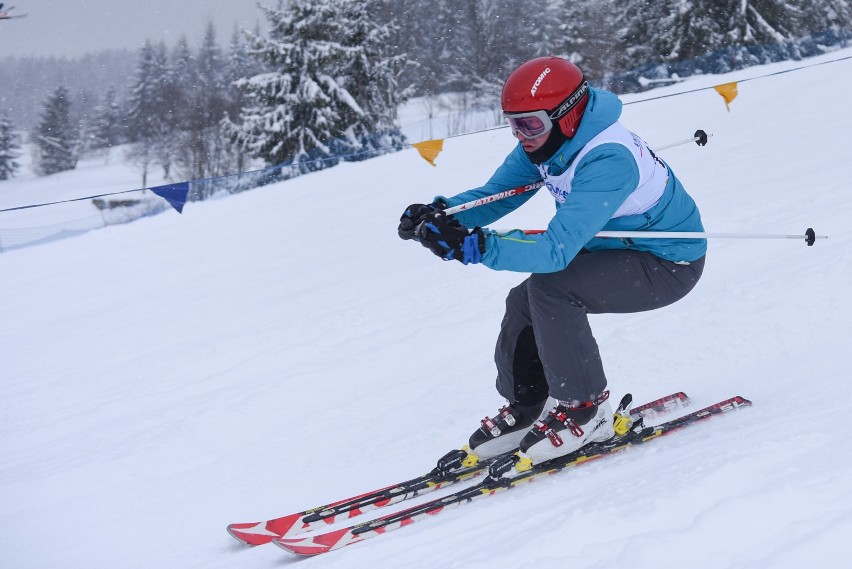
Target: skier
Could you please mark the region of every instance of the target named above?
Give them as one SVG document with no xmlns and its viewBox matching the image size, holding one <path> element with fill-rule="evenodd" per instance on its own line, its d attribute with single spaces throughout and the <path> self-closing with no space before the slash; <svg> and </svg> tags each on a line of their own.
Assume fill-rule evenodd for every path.
<svg viewBox="0 0 852 569">
<path fill-rule="evenodd" d="M 438 196 L 429 204 L 412 204 L 404 210 L 398 229 L 401 238 L 415 240 L 445 260 L 457 260 L 466 265 L 480 263 L 492 269 L 533 273 L 509 292 L 495 352 L 497 392 L 508 401 L 494 417 L 486 417 L 470 437 L 466 448 L 474 462 L 520 447 L 521 464 L 529 465 L 573 452 L 585 445 L 614 437 L 613 419 L 601 357 L 586 315 L 590 314 L 639 312 L 664 307 L 682 298 L 696 286 L 705 265 L 706 239 L 618 239 L 593 237 L 600 230 L 703 231 L 699 210 L 669 166 L 652 152 L 646 143 L 619 123 L 622 104 L 615 94 L 589 87 L 579 67 L 559 57 L 540 57 L 520 65 L 507 79 L 502 89 L 501 106 L 518 144 L 484 186 L 450 197 Z M 448 216 L 443 209 L 542 180 L 555 199 L 556 211 L 545 232 L 531 235 L 519 230 L 500 233 L 485 227 L 526 203 L 532 191 Z"/>
</svg>

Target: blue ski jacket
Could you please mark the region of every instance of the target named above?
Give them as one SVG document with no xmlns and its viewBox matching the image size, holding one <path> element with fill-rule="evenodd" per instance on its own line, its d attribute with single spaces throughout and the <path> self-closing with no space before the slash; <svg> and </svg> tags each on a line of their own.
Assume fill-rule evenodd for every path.
<svg viewBox="0 0 852 569">
<path fill-rule="evenodd" d="M 556 196 L 556 213 L 543 233 L 527 234 L 520 230 L 498 233 L 485 227 L 519 207 L 531 198 L 534 192 L 528 192 L 458 213 L 454 217 L 466 227 L 484 227 L 485 251 L 480 261 L 491 269 L 533 273 L 548 273 L 563 270 L 581 250 L 629 249 L 649 252 L 669 261 L 692 262 L 705 255 L 707 246 L 705 239 L 638 239 L 594 238 L 600 230 L 701 232 L 703 228 L 697 206 L 667 165 L 668 178 L 661 198 L 644 213 L 613 218 L 614 214 L 639 185 L 639 171 L 634 157 L 624 145 L 604 142 L 582 156 L 576 167 L 569 194 Z M 576 156 L 588 142 L 619 119 L 623 105 L 615 94 L 591 88 L 589 101 L 576 135 L 566 141 L 543 165 L 549 175 L 559 175 L 571 167 Z M 541 171 L 530 160 L 519 143 L 485 185 L 448 198 L 441 196 L 436 198 L 454 206 L 542 180 Z"/>
</svg>

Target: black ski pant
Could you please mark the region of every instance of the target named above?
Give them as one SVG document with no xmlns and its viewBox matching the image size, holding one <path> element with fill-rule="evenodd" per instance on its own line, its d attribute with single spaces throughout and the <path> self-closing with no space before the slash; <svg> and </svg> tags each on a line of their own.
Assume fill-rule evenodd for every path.
<svg viewBox="0 0 852 569">
<path fill-rule="evenodd" d="M 585 401 L 606 390 L 607 382 L 598 347 L 588 320 L 588 314 L 641 312 L 666 306 L 680 299 L 693 289 L 703 272 L 705 258 L 685 264 L 664 260 L 648 252 L 621 250 L 606 250 L 580 254 L 572 260 L 567 268 L 559 272 L 534 274 L 509 292 L 506 301 L 506 309 L 495 351 L 495 360 L 498 372 L 496 386 L 499 393 L 511 402 L 529 405 L 543 402 L 549 395 L 560 401 L 576 400 Z"/>
</svg>

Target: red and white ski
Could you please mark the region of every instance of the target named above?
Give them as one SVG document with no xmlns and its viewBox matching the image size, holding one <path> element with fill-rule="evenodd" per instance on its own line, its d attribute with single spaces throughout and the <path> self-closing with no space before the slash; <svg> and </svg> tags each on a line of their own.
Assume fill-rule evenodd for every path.
<svg viewBox="0 0 852 569">
<path fill-rule="evenodd" d="M 230 524 L 227 529 L 230 535 L 243 543 L 253 546 L 265 544 L 279 537 L 294 537 L 303 533 L 317 530 L 343 520 L 351 519 L 371 510 L 382 508 L 485 474 L 491 461 L 482 462 L 473 468 L 461 468 L 461 462 L 467 454 L 461 449 L 449 453 L 439 460 L 437 467 L 430 472 L 419 477 L 328 504 L 266 521 Z M 689 399 L 684 392 L 677 392 L 631 409 L 630 416 L 635 419 L 641 416 L 650 419 L 689 405 Z"/>
<path fill-rule="evenodd" d="M 515 459 L 511 456 L 490 466 L 488 475 L 482 482 L 453 494 L 363 523 L 312 536 L 274 538 L 273 543 L 289 552 L 300 555 L 311 556 L 336 550 L 411 524 L 426 517 L 433 517 L 445 510 L 482 497 L 493 495 L 544 475 L 550 475 L 569 467 L 605 456 L 632 446 L 642 444 L 699 422 L 716 415 L 732 411 L 752 404 L 747 399 L 737 396 L 653 427 L 643 427 L 606 442 L 589 445 L 572 454 L 535 465 L 532 469 L 519 474 L 514 472 Z M 511 471 L 514 475 L 504 476 Z"/>
</svg>

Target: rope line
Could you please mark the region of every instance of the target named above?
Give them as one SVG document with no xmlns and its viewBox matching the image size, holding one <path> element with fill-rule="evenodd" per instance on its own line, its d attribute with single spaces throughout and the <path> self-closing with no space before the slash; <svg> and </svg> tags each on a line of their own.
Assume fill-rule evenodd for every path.
<svg viewBox="0 0 852 569">
<path fill-rule="evenodd" d="M 413 148 L 415 143 L 403 143 L 396 147 L 386 147 L 368 150 L 364 150 L 328 157 L 319 158 L 293 163 L 284 163 L 267 167 L 257 170 L 207 178 L 203 178 L 187 181 L 191 183 L 202 183 L 255 174 L 259 174 L 277 169 L 294 168 L 313 163 L 331 160 L 340 160 L 368 154 L 389 152 L 395 149 Z M 138 188 L 129 190 L 58 201 L 19 206 L 10 208 L 0 209 L 0 213 L 68 203 L 118 195 L 146 190 L 151 188 Z M 793 72 L 813 67 L 830 64 L 852 59 L 852 55 L 826 61 L 818 62 L 735 81 L 737 83 L 742 83 Z M 624 103 L 624 106 L 641 103 L 714 89 L 715 85 L 648 98 Z M 443 139 L 457 138 L 507 128 L 508 124 L 452 135 L 445 136 Z"/>
</svg>

